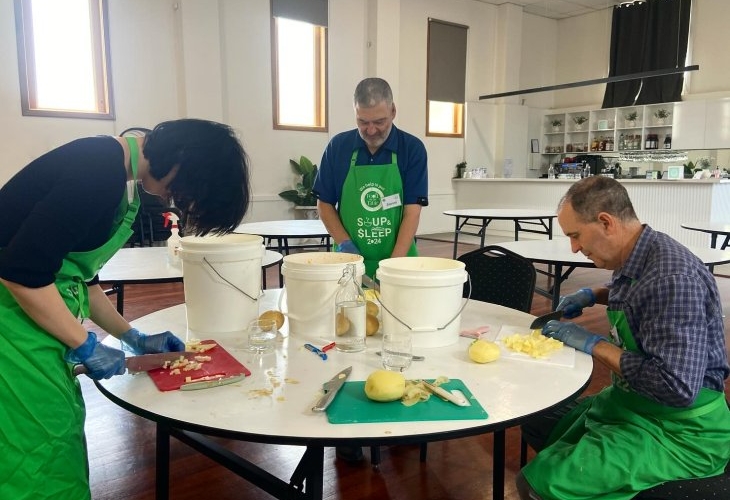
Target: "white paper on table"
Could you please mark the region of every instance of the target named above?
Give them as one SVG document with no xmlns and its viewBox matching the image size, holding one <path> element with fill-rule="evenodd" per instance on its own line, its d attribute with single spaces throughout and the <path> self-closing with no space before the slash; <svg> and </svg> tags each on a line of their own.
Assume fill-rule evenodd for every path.
<svg viewBox="0 0 730 500">
<path fill-rule="evenodd" d="M 571 367 L 575 367 L 575 349 L 565 345 L 560 349 L 549 354 L 544 358 L 534 358 L 526 354 L 509 350 L 501 341 L 501 339 L 515 333 L 524 335 L 530 333 L 528 328 L 509 325 L 502 325 L 494 337 L 494 341 L 499 345 L 501 353 L 501 357 L 505 359 L 513 359 L 521 361 L 543 363 Z M 490 340 L 486 336 L 481 337 Z"/>
</svg>

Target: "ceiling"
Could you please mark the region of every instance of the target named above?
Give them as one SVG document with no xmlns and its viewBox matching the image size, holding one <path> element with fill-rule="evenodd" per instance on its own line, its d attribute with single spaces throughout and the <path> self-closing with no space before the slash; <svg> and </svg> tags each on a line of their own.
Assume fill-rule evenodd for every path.
<svg viewBox="0 0 730 500">
<path fill-rule="evenodd" d="M 522 6 L 524 12 L 552 19 L 564 19 L 610 8 L 623 2 L 619 0 L 478 0 L 493 5 L 511 4 Z"/>
</svg>

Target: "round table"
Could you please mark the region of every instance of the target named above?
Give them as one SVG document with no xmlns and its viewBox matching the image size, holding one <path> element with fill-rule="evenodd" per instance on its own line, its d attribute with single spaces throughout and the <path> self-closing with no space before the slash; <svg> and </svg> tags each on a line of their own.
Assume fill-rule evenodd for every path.
<svg viewBox="0 0 730 500">
<path fill-rule="evenodd" d="M 725 237 L 724 241 L 718 249 L 723 250 L 730 244 L 730 222 L 717 222 L 695 221 L 681 223 L 681 227 L 686 229 L 703 232 L 707 233 L 711 235 L 711 248 L 717 248 L 717 238 L 721 235 Z"/>
<path fill-rule="evenodd" d="M 449 210 L 442 212 L 446 215 L 455 217 L 453 258 L 456 259 L 459 233 L 480 236 L 480 248 L 485 246 L 486 229 L 493 220 L 512 220 L 514 224 L 514 241 L 519 240 L 519 233 L 523 232 L 547 235 L 552 240 L 553 219 L 557 217 L 555 211 L 530 209 L 509 208 L 505 209 L 467 209 Z M 472 226 L 481 228 L 475 233 L 464 231 L 464 226 Z M 471 223 L 470 219 L 475 219 L 479 223 Z M 536 230 L 534 226 L 540 226 Z"/>
<path fill-rule="evenodd" d="M 306 219 L 304 220 L 282 220 L 242 223 L 235 229 L 234 233 L 252 234 L 262 236 L 269 242 L 266 247 L 273 248 L 285 255 L 289 255 L 291 248 L 304 249 L 314 248 L 321 249 L 328 249 L 330 246 L 330 236 L 321 220 L 317 219 Z M 320 239 L 321 243 L 317 244 L 304 244 L 290 245 L 289 238 L 303 238 L 301 239 L 313 238 Z M 277 246 L 271 246 L 270 244 L 271 240 L 277 240 Z"/>
<path fill-rule="evenodd" d="M 359 353 L 329 352 L 326 362 L 303 347 L 306 341 L 321 345 L 333 339 L 316 339 L 287 336 L 280 340 L 275 351 L 264 355 L 251 354 L 245 348 L 245 334 L 239 332 L 210 335 L 253 373 L 242 382 L 205 390 L 160 392 L 146 375 L 114 377 L 96 384 L 111 401 L 132 412 L 158 423 L 158 442 L 157 499 L 166 498 L 170 435 L 180 439 L 217 461 L 227 462 L 228 458 L 216 453 L 214 444 L 205 436 L 220 436 L 241 441 L 307 446 L 298 468 L 300 483 L 305 481 L 313 498 L 322 498 L 323 447 L 345 445 L 374 446 L 450 439 L 495 432 L 495 498 L 502 498 L 504 476 L 504 429 L 518 424 L 527 417 L 577 397 L 588 384 L 593 364 L 590 356 L 576 352 L 574 367 L 505 358 L 483 366 L 469 361 L 466 352 L 471 339 L 461 337 L 456 344 L 440 348 L 418 349 L 413 353 L 425 356 L 425 361 L 413 363 L 406 373 L 408 379 L 446 377 L 462 380 L 489 415 L 486 420 L 445 420 L 410 422 L 330 424 L 325 414 L 313 412 L 311 408 L 322 392 L 322 384 L 348 365 L 353 367 L 349 381 L 365 380 L 372 371 L 381 367 L 381 359 L 374 354 L 380 347 L 379 336 L 369 337 L 367 349 Z M 523 326 L 526 332 L 534 316 L 500 306 L 471 300 L 462 313 L 462 330 L 487 324 Z M 170 330 L 184 338 L 187 331 L 184 305 L 179 305 L 143 317 L 133 322 L 134 326 L 144 331 Z M 274 497 L 291 492 L 291 485 L 285 487 L 256 465 L 237 457 L 246 464 L 232 469 L 251 480 L 264 481 Z M 259 305 L 261 311 L 276 308 L 280 290 L 265 290 Z"/>
</svg>

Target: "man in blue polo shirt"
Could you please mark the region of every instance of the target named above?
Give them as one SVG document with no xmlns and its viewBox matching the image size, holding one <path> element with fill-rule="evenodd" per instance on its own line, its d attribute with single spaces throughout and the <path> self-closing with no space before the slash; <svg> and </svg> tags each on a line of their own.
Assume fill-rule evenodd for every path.
<svg viewBox="0 0 730 500">
<path fill-rule="evenodd" d="M 335 251 L 361 254 L 364 258 L 367 274 L 374 278 L 379 261 L 386 258 L 417 255 L 414 239 L 420 218 L 421 207 L 428 205 L 427 156 L 423 143 L 416 137 L 393 126 L 396 110 L 390 85 L 381 78 L 366 78 L 357 85 L 354 96 L 354 106 L 357 128 L 337 134 L 329 143 L 323 155 L 313 190 L 318 199 L 318 209 L 320 218 L 335 242 Z"/>
</svg>

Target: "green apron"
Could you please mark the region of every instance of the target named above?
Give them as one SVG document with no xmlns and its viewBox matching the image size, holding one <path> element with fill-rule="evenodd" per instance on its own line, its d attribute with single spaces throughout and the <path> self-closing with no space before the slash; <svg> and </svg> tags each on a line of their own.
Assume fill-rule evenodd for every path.
<svg viewBox="0 0 730 500">
<path fill-rule="evenodd" d="M 84 432 L 85 409 L 79 383 L 71 372 L 71 366 L 63 360 L 68 347 L 38 326 L 20 307 L 6 288 L 0 284 L 0 387 L 0 440 L 2 447 L 0 474 L 0 499 L 26 500 L 80 500 L 89 499 L 88 464 Z M 86 252 L 72 252 L 66 256 L 56 276 L 55 285 L 72 314 L 81 320 L 89 317 L 89 304 L 86 284 L 115 252 L 124 245 L 133 232 L 131 228 L 139 206 L 139 198 L 136 189 L 133 201 L 128 203 L 126 191 L 117 213 L 109 240 L 99 248 Z M 136 180 L 138 152 L 136 140 L 129 138 L 133 175 Z"/>
<path fill-rule="evenodd" d="M 628 500 L 640 492 L 666 481 L 681 478 L 710 477 L 722 473 L 730 457 L 728 438 L 730 434 L 730 414 L 723 393 L 703 388 L 692 406 L 679 408 L 662 405 L 634 392 L 620 376 L 612 374 L 613 384 L 593 397 L 586 398 L 562 420 L 550 436 L 549 445 L 521 470 L 528 482 L 544 500 L 572 500 L 585 499 Z M 639 351 L 623 311 L 607 311 L 614 343 L 635 353 Z"/>
<path fill-rule="evenodd" d="M 344 183 L 339 208 L 340 218 L 344 227 L 363 256 L 367 275 L 374 278 L 380 260 L 390 257 L 396 242 L 403 215 L 403 185 L 397 163 L 397 155 L 392 153 L 391 164 L 355 166 L 358 151 L 354 150 L 351 158 L 349 171 Z M 407 256 L 417 256 L 415 243 L 412 243 Z"/>
</svg>

